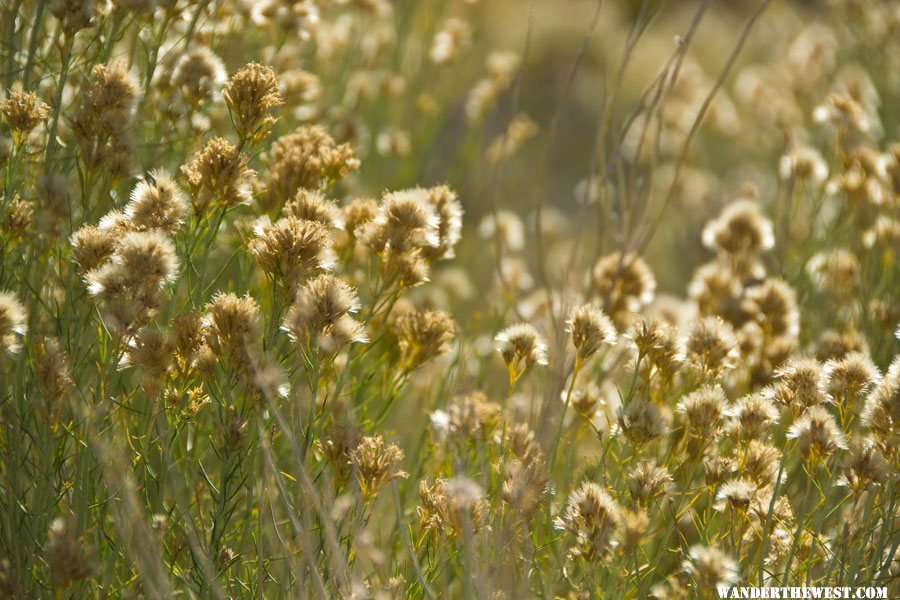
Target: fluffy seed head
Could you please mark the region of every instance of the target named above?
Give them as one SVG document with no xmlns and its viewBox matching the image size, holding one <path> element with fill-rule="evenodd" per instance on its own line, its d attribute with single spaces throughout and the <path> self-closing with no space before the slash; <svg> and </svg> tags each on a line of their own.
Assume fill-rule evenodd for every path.
<svg viewBox="0 0 900 600">
<path fill-rule="evenodd" d="M 665 467 L 660 467 L 653 461 L 642 461 L 628 472 L 627 481 L 629 492 L 632 498 L 638 505 L 645 507 L 653 500 L 668 493 L 673 480 L 672 476 Z"/>
<path fill-rule="evenodd" d="M 828 178 L 828 167 L 821 155 L 816 149 L 806 146 L 799 146 L 782 156 L 779 163 L 779 174 L 783 180 L 794 180 L 819 185 Z"/>
<path fill-rule="evenodd" d="M 820 252 L 812 256 L 806 264 L 806 272 L 819 289 L 840 298 L 850 298 L 858 286 L 860 274 L 860 265 L 856 255 L 846 249 L 839 248 L 824 252 Z"/>
<path fill-rule="evenodd" d="M 747 446 L 741 458 L 742 474 L 759 487 L 763 487 L 773 484 L 777 475 L 781 454 L 780 450 L 768 443 L 753 439 Z"/>
<path fill-rule="evenodd" d="M 623 254 L 619 252 L 614 252 L 599 259 L 592 269 L 591 277 L 594 294 L 600 301 L 604 309 L 617 323 L 626 321 L 629 313 L 638 312 L 653 300 L 656 289 L 656 279 L 646 262 L 634 253 Z"/>
<path fill-rule="evenodd" d="M 270 171 L 266 192 L 260 200 L 266 210 L 277 208 L 294 196 L 300 188 L 316 190 L 343 178 L 360 168 L 360 162 L 349 144 L 337 144 L 322 126 L 301 126 L 293 132 L 280 137 L 273 145 L 269 159 Z"/>
<path fill-rule="evenodd" d="M 524 518 L 529 519 L 534 516 L 544 503 L 547 491 L 548 481 L 547 467 L 540 454 L 534 454 L 523 460 L 514 459 L 507 465 L 502 488 L 502 496 L 503 500 L 521 514 Z"/>
<path fill-rule="evenodd" d="M 751 483 L 743 479 L 738 479 L 724 483 L 721 487 L 717 495 L 717 503 L 715 507 L 719 511 L 730 510 L 745 512 L 749 507 L 756 487 Z"/>
<path fill-rule="evenodd" d="M 22 140 L 50 114 L 50 107 L 31 92 L 12 91 L 7 98 L 0 103 L 0 113 L 9 125 L 17 140 Z"/>
<path fill-rule="evenodd" d="M 707 592 L 714 592 L 720 586 L 731 586 L 739 581 L 738 564 L 718 548 L 714 546 L 707 547 L 696 545 L 689 550 L 688 557 L 683 563 L 683 569 L 697 584 L 699 588 Z"/>
<path fill-rule="evenodd" d="M 728 411 L 729 418 L 726 427 L 728 434 L 737 440 L 746 442 L 760 439 L 767 436 L 772 426 L 778 421 L 779 415 L 777 407 L 766 395 L 755 393 L 744 396 L 737 400 Z"/>
<path fill-rule="evenodd" d="M 877 368 L 868 355 L 860 352 L 849 352 L 839 359 L 829 359 L 822 368 L 822 372 L 824 391 L 832 401 L 851 400 L 868 392 L 869 389 L 880 381 L 881 375 Z"/>
<path fill-rule="evenodd" d="M 618 428 L 625 437 L 634 444 L 639 446 L 662 437 L 668 433 L 668 428 L 662 415 L 657 407 L 652 403 L 635 397 L 626 405 L 619 407 L 617 414 Z"/>
<path fill-rule="evenodd" d="M 716 435 L 718 423 L 724 413 L 726 400 L 724 392 L 719 385 L 706 385 L 684 397 L 678 404 L 677 410 L 685 416 L 687 430 L 691 436 L 701 439 L 712 439 Z"/>
<path fill-rule="evenodd" d="M 341 279 L 330 274 L 322 274 L 302 285 L 297 292 L 295 302 L 288 312 L 284 322 L 284 329 L 288 331 L 292 338 L 303 344 L 307 344 L 314 339 L 321 350 L 327 354 L 335 353 L 350 343 L 364 343 L 368 341 L 364 326 L 350 316 L 360 308 L 356 291 Z"/>
<path fill-rule="evenodd" d="M 90 291 L 93 295 L 102 296 L 116 293 L 126 288 L 161 288 L 164 284 L 173 282 L 177 275 L 179 263 L 173 242 L 159 231 L 129 232 L 116 242 L 115 250 L 109 263 L 87 274 L 86 278 Z"/>
<path fill-rule="evenodd" d="M 69 372 L 69 359 L 56 339 L 39 336 L 33 346 L 33 357 L 36 377 L 45 395 L 45 400 L 49 403 L 59 400 L 74 384 Z"/>
<path fill-rule="evenodd" d="M 582 558 L 592 563 L 605 556 L 615 542 L 615 537 L 621 525 L 621 509 L 606 490 L 594 482 L 583 482 L 570 496 L 564 512 L 556 521 L 557 527 L 567 532 L 575 538 L 575 544 L 569 555 L 574 558 Z"/>
<path fill-rule="evenodd" d="M 259 339 L 262 329 L 262 320 L 257 302 L 248 295 L 239 297 L 232 293 L 218 292 L 205 307 L 205 315 L 202 322 L 205 330 L 207 343 L 216 354 L 221 356 L 242 357 L 246 354 L 247 349 Z"/>
<path fill-rule="evenodd" d="M 275 122 L 275 118 L 268 114 L 271 109 L 283 103 L 278 85 L 278 80 L 272 68 L 255 63 L 249 63 L 234 74 L 225 86 L 223 94 L 232 117 L 238 137 L 242 140 L 258 141 L 264 136 Z"/>
<path fill-rule="evenodd" d="M 868 427 L 884 450 L 886 454 L 891 455 L 900 448 L 900 434 L 897 430 L 900 423 L 900 356 L 896 356 L 892 361 L 883 379 L 868 396 L 862 414 L 862 424 Z"/>
<path fill-rule="evenodd" d="M 247 158 L 239 149 L 221 137 L 214 137 L 200 150 L 194 154 L 186 165 L 181 169 L 189 185 L 193 207 L 197 215 L 203 215 L 212 206 L 228 207 L 249 202 L 251 196 L 250 179 L 254 173 L 247 166 Z"/>
<path fill-rule="evenodd" d="M 575 309 L 568 322 L 568 330 L 571 335 L 579 359 L 583 360 L 595 354 L 602 345 L 614 345 L 617 337 L 616 329 L 611 321 L 601 309 L 589 304 L 585 304 Z"/>
<path fill-rule="evenodd" d="M 302 187 L 294 197 L 284 207 L 283 211 L 285 216 L 290 216 L 301 220 L 314 221 L 335 229 L 344 229 L 344 216 L 340 209 L 334 201 L 328 200 L 320 191 L 312 191 Z"/>
<path fill-rule="evenodd" d="M 520 374 L 535 364 L 548 365 L 547 352 L 548 348 L 546 342 L 533 326 L 527 323 L 521 323 L 505 328 L 495 338 L 497 350 L 509 368 Z"/>
<path fill-rule="evenodd" d="M 476 482 L 464 477 L 456 477 L 451 479 L 437 478 L 432 485 L 426 480 L 422 480 L 419 485 L 420 505 L 417 509 L 420 527 L 425 531 L 444 537 L 454 538 L 464 535 L 468 527 L 471 533 L 476 533 L 483 528 L 488 513 L 489 505 L 482 488 Z"/>
<path fill-rule="evenodd" d="M 662 374 L 665 378 L 669 378 L 679 371 L 684 361 L 684 354 L 677 336 L 677 329 L 672 325 L 657 319 L 648 319 L 638 314 L 632 324 L 628 336 L 640 356 L 646 357 Z"/>
<path fill-rule="evenodd" d="M 835 484 L 848 487 L 856 493 L 860 493 L 871 487 L 884 484 L 890 477 L 890 467 L 878 446 L 871 438 L 854 438 L 849 445 L 849 450 L 842 464 L 842 473 Z"/>
<path fill-rule="evenodd" d="M 814 358 L 791 358 L 788 363 L 776 370 L 775 374 L 778 379 L 774 385 L 764 393 L 779 405 L 791 407 L 795 414 L 799 414 L 811 406 L 818 405 L 826 399 L 823 390 L 822 365 Z"/>
<path fill-rule="evenodd" d="M 170 83 L 175 88 L 180 90 L 184 98 L 189 104 L 196 105 L 202 102 L 215 100 L 219 95 L 222 88 L 226 81 L 227 75 L 224 64 L 220 58 L 206 46 L 198 46 L 188 50 L 180 56 L 171 73 Z"/>
<path fill-rule="evenodd" d="M 129 203 L 125 206 L 124 215 L 136 230 L 140 231 L 153 230 L 159 230 L 173 235 L 180 227 L 187 215 L 188 209 L 188 201 L 168 172 L 161 170 L 151 172 L 148 179 L 140 181 L 132 191 Z"/>
<path fill-rule="evenodd" d="M 422 310 L 416 309 L 397 316 L 392 325 L 392 330 L 397 338 L 401 356 L 401 365 L 408 370 L 416 369 L 426 362 L 450 350 L 452 341 L 455 336 L 455 325 L 451 316 L 444 311 Z"/>
<path fill-rule="evenodd" d="M 407 473 L 400 469 L 404 458 L 404 453 L 396 444 L 384 442 L 381 435 L 363 437 L 357 446 L 351 453 L 351 463 L 364 498 L 368 500 L 374 498 L 382 487 L 394 479 L 408 477 Z"/>
<path fill-rule="evenodd" d="M 387 247 L 395 254 L 428 247 L 437 248 L 440 242 L 439 231 L 440 219 L 425 190 L 418 188 L 387 193 L 383 198 L 377 216 L 355 232 L 358 238 L 377 252 L 384 252 Z"/>
<path fill-rule="evenodd" d="M 426 200 L 432 207 L 437 217 L 437 243 L 433 246 L 426 246 L 423 250 L 424 257 L 430 262 L 453 258 L 455 254 L 454 247 L 461 238 L 463 210 L 455 192 L 446 185 L 441 185 L 424 190 L 424 196 Z"/>
<path fill-rule="evenodd" d="M 88 169 L 107 168 L 114 177 L 122 177 L 129 174 L 131 158 L 134 152 L 134 143 L 131 125 L 140 88 L 137 79 L 130 73 L 127 64 L 121 61 L 114 61 L 108 64 L 96 65 L 80 91 L 81 105 L 71 121 L 71 127 L 79 148 L 81 159 Z"/>
<path fill-rule="evenodd" d="M 796 337 L 799 332 L 799 312 L 796 292 L 791 286 L 781 279 L 769 278 L 760 284 L 749 287 L 745 292 L 741 304 L 741 308 L 749 317 L 757 322 L 774 336 Z"/>
<path fill-rule="evenodd" d="M 761 252 L 767 251 L 774 247 L 774 235 L 771 221 L 764 217 L 757 203 L 751 200 L 746 199 L 734 202 L 726 207 L 718 217 L 707 225 L 702 234 L 703 243 L 708 249 L 737 258 L 749 258 Z"/>
<path fill-rule="evenodd" d="M 715 378 L 724 372 L 735 368 L 739 356 L 737 340 L 732 326 L 719 317 L 705 317 L 696 323 L 687 338 L 685 345 L 687 362 L 699 371 L 706 377 Z"/>
<path fill-rule="evenodd" d="M 3 290 L 0 294 L 0 354 L 17 352 L 21 349 L 20 337 L 24 336 L 27 330 L 25 308 L 12 293 Z"/>
<path fill-rule="evenodd" d="M 822 406 L 810 406 L 791 426 L 787 432 L 787 438 L 796 440 L 800 453 L 806 461 L 815 464 L 826 459 L 839 449 L 847 449 L 847 444 L 844 435 L 839 428 L 833 416 Z"/>
<path fill-rule="evenodd" d="M 254 227 L 255 236 L 248 245 L 249 250 L 263 270 L 279 285 L 288 290 L 294 290 L 311 276 L 321 270 L 330 270 L 337 260 L 332 247 L 331 237 L 325 225 L 315 221 L 304 220 L 288 216 L 273 223 L 266 217 L 262 217 Z"/>
</svg>

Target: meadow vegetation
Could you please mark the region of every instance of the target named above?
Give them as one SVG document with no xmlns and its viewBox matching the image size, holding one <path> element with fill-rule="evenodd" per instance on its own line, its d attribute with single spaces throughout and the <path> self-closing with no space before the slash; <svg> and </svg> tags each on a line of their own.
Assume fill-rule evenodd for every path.
<svg viewBox="0 0 900 600">
<path fill-rule="evenodd" d="M 900 3 L 876 0 L 718 2 L 645 0 L 3 0 L 0 30 L 0 593 L 3 598 L 712 598 L 721 585 L 887 586 L 895 598 L 900 587 Z"/>
</svg>

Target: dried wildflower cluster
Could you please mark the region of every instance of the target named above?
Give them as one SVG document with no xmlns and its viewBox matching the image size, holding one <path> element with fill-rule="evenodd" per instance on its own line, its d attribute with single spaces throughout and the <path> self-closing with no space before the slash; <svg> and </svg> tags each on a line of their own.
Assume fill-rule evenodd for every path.
<svg viewBox="0 0 900 600">
<path fill-rule="evenodd" d="M 712 598 L 722 586 L 882 586 L 900 595 L 900 114 L 900 11 L 890 2 L 762 3 L 760 13 L 743 3 L 571 2 L 567 10 L 506 0 L 393 2 L 389 0 L 196 2 L 187 0 L 5 2 L 0 39 L 0 427 L 0 597 L 425 598 Z"/>
</svg>

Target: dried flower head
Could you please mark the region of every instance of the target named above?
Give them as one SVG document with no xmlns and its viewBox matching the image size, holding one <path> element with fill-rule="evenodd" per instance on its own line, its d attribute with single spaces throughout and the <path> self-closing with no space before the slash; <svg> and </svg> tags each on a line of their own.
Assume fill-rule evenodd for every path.
<svg viewBox="0 0 900 600">
<path fill-rule="evenodd" d="M 27 137 L 50 113 L 50 106 L 41 101 L 33 92 L 12 91 L 7 98 L 0 103 L 0 113 L 9 125 L 14 135 L 14 143 L 18 144 L 23 142 Z"/>
<path fill-rule="evenodd" d="M 883 484 L 889 480 L 891 469 L 878 447 L 872 439 L 866 438 L 855 438 L 850 441 L 849 450 L 842 463 L 842 473 L 835 484 L 847 487 L 858 494 L 871 487 Z"/>
<path fill-rule="evenodd" d="M 594 294 L 600 301 L 605 311 L 618 323 L 626 322 L 630 313 L 638 312 L 653 300 L 656 289 L 656 279 L 646 262 L 640 257 L 633 253 L 614 252 L 599 259 L 592 269 L 591 278 Z"/>
<path fill-rule="evenodd" d="M 351 454 L 351 463 L 364 498 L 368 500 L 374 498 L 382 487 L 394 479 L 408 477 L 407 473 L 400 469 L 404 458 L 404 453 L 396 444 L 384 442 L 381 435 L 363 437 Z"/>
<path fill-rule="evenodd" d="M 813 114 L 813 120 L 818 123 L 828 123 L 834 126 L 842 135 L 863 134 L 870 132 L 872 126 L 869 117 L 863 107 L 855 100 L 848 95 L 830 94 L 824 103 L 815 108 Z"/>
<path fill-rule="evenodd" d="M 114 253 L 116 242 L 116 238 L 112 231 L 91 225 L 84 225 L 71 235 L 71 242 L 73 257 L 78 265 L 82 275 L 96 268 Z"/>
<path fill-rule="evenodd" d="M 641 461 L 629 471 L 627 477 L 628 490 L 634 502 L 643 507 L 658 497 L 665 496 L 670 490 L 673 479 L 667 468 L 658 466 L 655 461 Z"/>
<path fill-rule="evenodd" d="M 501 408 L 499 404 L 489 401 L 486 395 L 478 390 L 467 394 L 454 396 L 449 404 L 447 411 L 437 420 L 444 423 L 445 432 L 449 440 L 456 445 L 463 446 L 473 440 L 479 439 L 486 441 L 492 440 L 498 429 L 501 422 L 500 416 Z M 435 413 L 432 413 L 432 421 L 435 422 Z"/>
<path fill-rule="evenodd" d="M 728 419 L 726 430 L 734 439 L 744 442 L 761 439 L 768 435 L 772 426 L 778 421 L 779 417 L 778 409 L 769 397 L 759 393 L 755 393 L 740 397 L 728 411 Z"/>
<path fill-rule="evenodd" d="M 0 296 L 0 356 L 6 353 L 17 353 L 21 347 L 19 338 L 25 335 L 27 329 L 25 308 L 11 292 L 1 291 Z"/>
<path fill-rule="evenodd" d="M 426 480 L 422 480 L 419 485 L 420 506 L 416 508 L 420 527 L 425 531 L 433 534 L 452 538 L 464 535 L 467 529 L 472 533 L 477 533 L 484 526 L 488 513 L 489 505 L 482 489 L 478 484 L 467 478 L 454 478 L 450 479 L 438 478 L 431 484 Z"/>
<path fill-rule="evenodd" d="M 377 215 L 354 233 L 364 243 L 380 253 L 388 249 L 394 253 L 399 254 L 412 250 L 429 247 L 437 248 L 440 242 L 439 231 L 441 220 L 424 188 L 412 189 L 386 193 L 383 198 Z"/>
<path fill-rule="evenodd" d="M 232 293 L 218 292 L 206 306 L 202 322 L 205 333 L 205 342 L 217 356 L 230 358 L 236 361 L 239 366 L 246 366 L 248 350 L 260 337 L 262 330 L 262 321 L 258 303 L 248 295 L 239 297 Z"/>
<path fill-rule="evenodd" d="M 795 414 L 799 414 L 811 406 L 818 405 L 826 399 L 823 389 L 822 365 L 814 358 L 801 357 L 791 359 L 783 366 L 776 370 L 775 374 L 778 379 L 774 385 L 766 390 L 765 394 L 779 405 L 790 407 Z"/>
<path fill-rule="evenodd" d="M 752 440 L 747 446 L 741 457 L 742 474 L 760 488 L 774 484 L 778 472 L 782 454 L 778 448 L 764 441 Z"/>
<path fill-rule="evenodd" d="M 650 521 L 649 515 L 645 509 L 642 508 L 636 511 L 624 510 L 622 513 L 621 538 L 624 550 L 627 552 L 638 548 L 648 528 Z"/>
<path fill-rule="evenodd" d="M 113 175 L 119 177 L 129 174 L 134 145 L 131 126 L 140 89 L 137 79 L 130 73 L 127 64 L 118 60 L 107 64 L 101 64 L 94 67 L 89 78 L 82 87 L 80 93 L 81 104 L 72 121 L 72 130 L 79 147 L 81 159 L 88 169 L 108 168 Z"/>
<path fill-rule="evenodd" d="M 289 216 L 272 223 L 267 217 L 260 218 L 254 226 L 255 237 L 248 244 L 249 250 L 263 270 L 271 277 L 275 284 L 288 291 L 294 290 L 319 271 L 331 269 L 337 260 L 333 250 L 331 237 L 326 226 L 316 221 L 302 220 Z"/>
<path fill-rule="evenodd" d="M 295 301 L 285 318 L 283 328 L 290 333 L 292 338 L 305 346 L 315 341 L 321 351 L 331 355 L 351 343 L 364 343 L 368 341 L 364 325 L 355 320 L 351 315 L 360 309 L 360 304 L 355 290 L 341 279 L 330 274 L 322 274 L 304 284 L 298 289 Z"/>
<path fill-rule="evenodd" d="M 375 219 L 378 213 L 378 204 L 376 200 L 369 198 L 355 198 L 342 208 L 342 213 L 345 232 L 355 241 L 356 232 L 361 230 L 362 226 Z"/>
<path fill-rule="evenodd" d="M 887 252 L 895 251 L 900 245 L 900 219 L 892 218 L 886 215 L 879 215 L 872 226 L 863 233 L 862 240 L 864 246 L 868 249 L 872 249 L 883 250 Z"/>
<path fill-rule="evenodd" d="M 401 367 L 408 370 L 416 369 L 426 362 L 450 350 L 452 341 L 455 336 L 455 325 L 451 316 L 444 311 L 422 310 L 416 309 L 400 315 L 392 322 L 392 329 L 397 339 L 401 354 Z"/>
<path fill-rule="evenodd" d="M 823 406 L 810 406 L 791 426 L 787 432 L 787 438 L 796 440 L 798 448 L 803 458 L 809 463 L 814 465 L 828 458 L 839 449 L 847 449 L 846 438 L 839 428 L 833 416 Z"/>
<path fill-rule="evenodd" d="M 277 120 L 268 111 L 282 103 L 277 77 L 271 68 L 255 63 L 249 63 L 234 74 L 224 88 L 223 94 L 232 118 L 236 133 L 241 140 L 254 142 L 262 140 Z"/>
<path fill-rule="evenodd" d="M 534 452 L 522 460 L 514 459 L 506 467 L 501 491 L 503 500 L 527 520 L 532 518 L 545 503 L 548 489 L 548 476 L 547 467 L 541 455 Z"/>
<path fill-rule="evenodd" d="M 738 564 L 718 548 L 714 546 L 707 547 L 701 546 L 694 546 L 689 549 L 688 557 L 683 563 L 683 569 L 696 583 L 699 589 L 712 594 L 721 586 L 731 586 L 739 581 Z"/>
<path fill-rule="evenodd" d="M 840 359 L 833 358 L 827 361 L 822 368 L 823 388 L 829 399 L 841 405 L 848 403 L 867 393 L 870 389 L 880 381 L 881 375 L 877 367 L 868 355 L 861 352 L 852 351 L 847 353 Z"/>
<path fill-rule="evenodd" d="M 354 424 L 347 424 L 335 423 L 325 429 L 316 444 L 324 457 L 334 470 L 336 486 L 340 487 L 346 480 L 350 473 L 352 451 L 359 445 L 362 434 L 361 428 Z"/>
<path fill-rule="evenodd" d="M 568 330 L 572 337 L 573 344 L 576 350 L 577 360 L 583 361 L 597 352 L 602 345 L 614 345 L 617 337 L 616 330 L 612 322 L 601 309 L 589 304 L 585 304 L 576 308 L 573 312 L 568 322 Z"/>
<path fill-rule="evenodd" d="M 582 558 L 592 563 L 603 557 L 616 542 L 615 537 L 621 525 L 621 509 L 608 492 L 594 482 L 583 482 L 570 496 L 566 507 L 562 515 L 556 519 L 556 526 L 574 537 L 574 546 L 570 551 L 570 558 Z"/>
<path fill-rule="evenodd" d="M 225 208 L 249 202 L 251 197 L 250 178 L 255 174 L 247 165 L 247 158 L 239 149 L 221 137 L 214 137 L 185 164 L 181 169 L 189 185 L 192 203 L 195 213 L 199 216 L 204 216 L 210 208 Z"/>
<path fill-rule="evenodd" d="M 132 191 L 129 203 L 125 207 L 123 215 L 137 231 L 144 231 L 154 229 L 173 234 L 178 230 L 186 217 L 188 212 L 188 203 L 185 196 L 167 171 L 159 170 L 150 172 L 149 179 L 140 181 Z"/>
<path fill-rule="evenodd" d="M 625 405 L 618 408 L 617 417 L 618 429 L 629 441 L 638 446 L 663 437 L 668 433 L 668 427 L 659 409 L 652 403 L 635 397 Z"/>
<path fill-rule="evenodd" d="M 727 260 L 718 258 L 697 268 L 688 287 L 688 295 L 697 305 L 699 314 L 703 316 L 718 315 L 727 315 L 734 312 L 736 303 L 742 288 L 741 277 L 735 271 Z"/>
<path fill-rule="evenodd" d="M 269 160 L 270 172 L 265 194 L 259 199 L 265 210 L 277 208 L 294 196 L 300 188 L 316 190 L 326 187 L 360 168 L 360 162 L 349 144 L 337 144 L 322 126 L 301 126 L 291 133 L 282 136 L 273 144 Z"/>
<path fill-rule="evenodd" d="M 481 238 L 488 239 L 495 239 L 504 250 L 514 252 L 522 250 L 525 245 L 525 229 L 522 220 L 512 211 L 500 210 L 485 217 L 479 224 L 478 233 Z"/>
<path fill-rule="evenodd" d="M 120 334 L 132 332 L 146 324 L 155 314 L 161 302 L 160 292 L 165 285 L 173 282 L 177 276 L 179 263 L 172 240 L 158 231 L 129 232 L 116 242 L 114 253 L 108 261 L 84 275 L 91 295 L 103 301 L 106 309 L 106 321 L 109 328 Z"/>
<path fill-rule="evenodd" d="M 422 255 L 430 262 L 452 258 L 456 255 L 454 249 L 461 237 L 463 210 L 456 193 L 446 185 L 424 189 L 424 196 L 427 202 L 432 206 L 437 218 L 437 243 L 432 246 L 424 246 Z"/>
<path fill-rule="evenodd" d="M 731 325 L 719 317 L 705 317 L 696 323 L 689 333 L 685 343 L 686 357 L 687 362 L 701 373 L 704 378 L 717 378 L 724 372 L 736 367 L 739 356 L 737 340 L 733 329 Z"/>
<path fill-rule="evenodd" d="M 716 497 L 717 501 L 715 508 L 720 511 L 731 510 L 743 513 L 749 509 L 752 498 L 756 488 L 751 482 L 743 479 L 738 479 L 726 482 L 721 487 Z"/>
<path fill-rule="evenodd" d="M 716 219 L 707 224 L 702 237 L 704 245 L 711 250 L 723 253 L 732 258 L 741 261 L 752 258 L 759 253 L 773 249 L 775 240 L 771 221 L 764 217 L 757 203 L 753 200 L 745 199 L 730 203 Z"/>
<path fill-rule="evenodd" d="M 717 433 L 718 424 L 725 411 L 726 400 L 725 393 L 719 385 L 706 385 L 685 396 L 677 405 L 677 409 L 685 418 L 687 432 L 695 438 L 713 440 Z"/>
<path fill-rule="evenodd" d="M 196 106 L 203 102 L 217 99 L 226 80 L 227 76 L 224 63 L 215 53 L 205 46 L 196 46 L 183 53 L 178 59 L 171 72 L 170 84 L 181 92 L 182 96 L 188 104 Z"/>
<path fill-rule="evenodd" d="M 796 292 L 791 286 L 781 279 L 770 278 L 757 285 L 750 286 L 746 289 L 741 303 L 742 310 L 752 319 L 758 322 L 763 329 L 773 336 L 797 337 L 799 330 L 799 312 Z"/>
<path fill-rule="evenodd" d="M 34 342 L 32 352 L 34 363 L 35 376 L 44 393 L 44 404 L 50 406 L 51 411 L 56 407 L 52 404 L 60 399 L 75 385 L 69 371 L 69 358 L 60 346 L 57 339 L 40 336 Z"/>
<path fill-rule="evenodd" d="M 684 361 L 684 354 L 677 336 L 678 332 L 676 327 L 658 319 L 648 319 L 638 314 L 632 324 L 628 336 L 637 351 L 639 356 L 646 357 L 655 368 L 660 371 L 664 378 L 669 379 L 679 371 Z"/>
<path fill-rule="evenodd" d="M 892 361 L 883 379 L 868 396 L 862 414 L 862 422 L 873 434 L 880 446 L 887 456 L 893 457 L 900 447 L 900 356 L 896 356 Z"/>
<path fill-rule="evenodd" d="M 810 258 L 806 265 L 807 274 L 819 289 L 840 298 L 850 298 L 858 286 L 860 273 L 860 265 L 856 255 L 846 249 L 837 248 L 829 251 L 817 253 Z"/>
<path fill-rule="evenodd" d="M 284 215 L 298 219 L 317 222 L 334 229 L 344 229 L 344 216 L 341 210 L 335 202 L 327 199 L 322 192 L 300 188 L 295 196 L 283 208 Z"/>
<path fill-rule="evenodd" d="M 574 410 L 583 418 L 590 420 L 597 416 L 598 410 L 602 410 L 606 403 L 601 394 L 600 388 L 592 381 L 585 385 L 579 386 L 574 389 L 571 395 L 570 402 Z M 562 391 L 561 396 L 562 400 L 565 401 L 566 393 Z"/>
<path fill-rule="evenodd" d="M 546 342 L 533 326 L 527 323 L 521 323 L 505 328 L 495 338 L 497 350 L 507 365 L 509 371 L 511 384 L 518 380 L 533 364 L 544 365 L 548 364 L 547 353 L 548 348 Z"/>
<path fill-rule="evenodd" d="M 0 196 L 0 205 L 4 205 L 4 213 L 0 218 L 0 235 L 8 248 L 17 241 L 23 238 L 32 222 L 34 211 L 34 203 L 23 200 L 16 194 L 11 200 L 7 201 Z"/>
<path fill-rule="evenodd" d="M 813 185 L 820 185 L 828 178 L 828 167 L 821 155 L 816 149 L 806 146 L 797 146 L 781 157 L 779 165 L 779 174 L 783 180 L 792 180 L 811 183 Z"/>
</svg>

